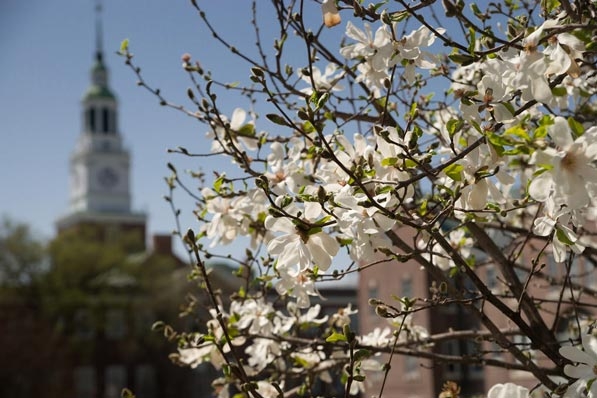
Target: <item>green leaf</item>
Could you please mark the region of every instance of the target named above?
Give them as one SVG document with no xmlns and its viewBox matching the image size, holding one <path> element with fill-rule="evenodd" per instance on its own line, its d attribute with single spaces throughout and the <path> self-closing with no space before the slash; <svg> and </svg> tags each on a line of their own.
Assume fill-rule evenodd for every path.
<svg viewBox="0 0 597 398">
<path fill-rule="evenodd" d="M 569 245 L 574 245 L 575 242 L 571 241 L 565 232 L 561 229 L 557 227 L 556 228 L 556 236 L 558 240 L 566 245 L 571 246 Z"/>
<path fill-rule="evenodd" d="M 345 335 L 334 331 L 331 335 L 326 338 L 326 342 L 333 343 L 340 341 L 346 342 L 348 340 L 347 339 Z"/>
<path fill-rule="evenodd" d="M 237 131 L 238 135 L 248 137 L 254 137 L 255 135 L 255 126 L 251 123 L 249 123 L 244 125 Z"/>
<path fill-rule="evenodd" d="M 545 14 L 549 14 L 555 10 L 555 9 L 561 5 L 559 0 L 544 0 L 542 3 L 545 9 Z M 587 388 L 590 392 L 590 386 L 587 386 Z"/>
<path fill-rule="evenodd" d="M 381 161 L 381 165 L 386 167 L 390 166 L 394 166 L 398 162 L 398 158 L 396 157 L 389 157 L 391 158 L 386 158 Z"/>
<path fill-rule="evenodd" d="M 417 112 L 417 103 L 415 102 L 413 102 L 410 108 L 409 115 L 412 119 L 416 118 Z"/>
<path fill-rule="evenodd" d="M 302 126 L 303 130 L 304 133 L 309 134 L 315 132 L 316 130 L 312 123 L 309 121 L 305 121 Z"/>
<path fill-rule="evenodd" d="M 504 106 L 512 116 L 514 116 L 516 115 L 516 111 L 513 105 L 509 102 L 500 102 L 500 104 Z"/>
<path fill-rule="evenodd" d="M 238 291 L 238 296 L 241 298 L 245 298 L 246 296 L 246 292 L 243 286 L 241 286 Z"/>
<path fill-rule="evenodd" d="M 307 231 L 307 235 L 309 236 L 322 232 L 322 228 L 320 227 L 312 227 Z"/>
<path fill-rule="evenodd" d="M 374 353 L 370 351 L 372 350 L 368 350 L 364 348 L 357 350 L 354 354 L 354 360 L 357 361 L 362 361 L 362 360 L 370 357 Z"/>
<path fill-rule="evenodd" d="M 584 128 L 581 123 L 580 123 L 570 116 L 568 119 L 568 124 L 571 129 L 576 136 L 576 137 L 580 137 L 584 132 Z"/>
<path fill-rule="evenodd" d="M 461 172 L 462 172 L 464 168 L 462 165 L 458 164 L 455 163 L 450 165 L 443 169 L 444 173 L 450 178 L 455 181 L 462 181 L 462 176 Z"/>
<path fill-rule="evenodd" d="M 587 382 L 586 390 L 591 391 L 592 384 L 596 381 L 597 378 L 593 378 L 591 379 Z"/>
<path fill-rule="evenodd" d="M 470 124 L 480 133 L 481 133 L 482 135 L 483 131 L 478 123 L 474 120 L 469 120 Z"/>
<path fill-rule="evenodd" d="M 129 44 L 129 39 L 127 38 L 122 41 L 120 47 L 120 52 L 122 53 L 126 53 L 128 52 Z"/>
<path fill-rule="evenodd" d="M 411 159 L 405 159 L 404 163 L 404 167 L 407 168 L 415 168 L 418 164 L 414 161 Z"/>
<path fill-rule="evenodd" d="M 548 131 L 547 128 L 554 123 L 552 118 L 551 117 L 546 115 L 546 116 L 542 117 L 539 122 L 539 127 L 535 130 L 534 135 L 534 139 L 540 139 L 544 138 L 548 135 Z"/>
<path fill-rule="evenodd" d="M 214 190 L 215 192 L 220 193 L 222 184 L 223 184 L 225 177 L 225 175 L 221 175 L 215 180 L 213 184 Z"/>
<path fill-rule="evenodd" d="M 551 91 L 554 96 L 559 96 L 559 97 L 567 95 L 567 91 L 565 87 L 559 86 L 552 88 Z"/>
<path fill-rule="evenodd" d="M 475 31 L 473 27 L 469 28 L 469 38 L 470 42 L 469 45 L 468 50 L 472 57 L 475 53 L 476 41 Z"/>
<path fill-rule="evenodd" d="M 425 216 L 423 215 L 427 214 L 428 206 L 428 199 L 424 199 L 421 204 L 419 210 L 420 215 Z"/>
<path fill-rule="evenodd" d="M 336 239 L 340 245 L 341 246 L 346 246 L 350 245 L 353 241 L 353 239 L 347 238 L 339 238 L 337 237 Z"/>
<path fill-rule="evenodd" d="M 123 388 L 121 392 L 121 398 L 134 398 L 136 397 L 131 390 L 127 389 L 128 388 Z"/>
<path fill-rule="evenodd" d="M 529 138 L 530 138 L 526 129 L 520 125 L 516 125 L 512 127 L 511 127 L 504 132 L 505 135 L 511 135 L 519 137 L 525 140 L 529 140 Z"/>
<path fill-rule="evenodd" d="M 450 56 L 447 57 L 454 62 L 460 65 L 465 66 L 472 64 L 474 61 L 474 57 L 468 55 L 456 53 L 448 55 Z"/>
<path fill-rule="evenodd" d="M 446 127 L 449 133 L 450 137 L 453 137 L 456 133 L 462 129 L 464 125 L 464 121 L 461 119 L 452 119 L 447 122 Z"/>
<path fill-rule="evenodd" d="M 266 114 L 266 118 L 270 120 L 272 122 L 279 125 L 286 126 L 290 126 L 286 120 L 281 116 L 276 114 Z"/>
<path fill-rule="evenodd" d="M 326 92 L 318 99 L 315 110 L 318 110 L 324 107 L 330 96 L 329 93 Z"/>
</svg>

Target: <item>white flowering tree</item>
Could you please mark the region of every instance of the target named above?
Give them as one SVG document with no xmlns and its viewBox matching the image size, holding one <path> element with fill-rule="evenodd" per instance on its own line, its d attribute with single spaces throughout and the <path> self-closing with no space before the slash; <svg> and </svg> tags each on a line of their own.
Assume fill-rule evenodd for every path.
<svg viewBox="0 0 597 398">
<path fill-rule="evenodd" d="M 578 278 L 579 267 L 590 275 L 597 260 L 595 205 L 597 190 L 597 56 L 597 2 L 590 0 L 515 0 L 491 2 L 431 1 L 288 0 L 254 1 L 246 22 L 254 27 L 255 48 L 238 48 L 223 27 L 213 25 L 200 0 L 190 2 L 215 42 L 229 49 L 246 67 L 246 78 L 234 85 L 218 79 L 216 60 L 197 61 L 185 53 L 182 66 L 191 83 L 186 106 L 172 103 L 143 79 L 126 42 L 120 51 L 143 85 L 165 105 L 181 110 L 202 123 L 212 146 L 205 151 L 179 147 L 171 152 L 203 160 L 203 172 L 181 173 L 171 164 L 170 189 L 181 188 L 197 201 L 193 213 L 201 226 L 180 234 L 192 254 L 193 272 L 210 302 L 211 319 L 200 332 L 177 331 L 178 351 L 172 356 L 178 363 L 194 367 L 207 361 L 222 374 L 213 384 L 220 396 L 280 397 L 325 395 L 316 387 L 340 381 L 346 398 L 364 392 L 369 370 L 376 369 L 386 378 L 393 375 L 387 353 L 405 352 L 425 358 L 529 371 L 536 380 L 537 389 L 501 383 L 487 391 L 489 397 L 525 397 L 532 393 L 566 397 L 597 396 L 597 338 L 592 334 L 596 289 Z M 434 282 L 428 297 L 401 297 L 392 302 L 370 298 L 378 315 L 391 321 L 387 329 L 361 335 L 350 325 L 350 306 L 328 318 L 312 302 L 321 281 L 332 282 L 385 262 L 416 261 Z M 238 264 L 242 287 L 226 305 L 212 284 L 204 263 L 218 246 L 246 245 L 245 258 L 228 257 Z M 413 321 L 411 314 L 446 305 L 458 306 L 480 325 L 480 330 L 435 337 Z M 497 347 L 464 358 L 440 356 L 433 349 L 435 340 L 473 336 Z M 211 158 L 228 158 L 230 168 L 214 171 L 214 181 L 204 178 Z M 564 336 L 556 325 L 565 317 L 578 331 Z M 442 397 L 458 397 L 459 385 L 447 381 Z M 559 294 L 547 297 L 532 288 L 538 284 L 550 285 Z M 180 221 L 181 214 L 171 194 L 167 197 Z M 366 395 L 384 396 L 383 385 L 377 391 L 366 390 Z M 485 269 L 491 266 L 498 271 L 491 282 Z M 528 344 L 515 343 L 522 336 Z"/>
</svg>

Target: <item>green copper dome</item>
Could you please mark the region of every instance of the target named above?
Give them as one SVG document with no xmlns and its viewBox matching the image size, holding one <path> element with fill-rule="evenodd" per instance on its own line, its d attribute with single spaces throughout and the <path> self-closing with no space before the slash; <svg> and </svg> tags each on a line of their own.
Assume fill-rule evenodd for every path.
<svg viewBox="0 0 597 398">
<path fill-rule="evenodd" d="M 84 96 L 84 100 L 97 99 L 110 99 L 115 100 L 116 98 L 114 94 L 110 90 L 108 87 L 104 87 L 97 85 L 91 85 L 87 90 Z"/>
<path fill-rule="evenodd" d="M 96 61 L 91 69 L 91 77 L 92 83 L 84 95 L 84 100 L 97 99 L 108 99 L 115 100 L 115 96 L 108 87 L 107 77 L 109 73 L 102 60 L 101 53 L 96 54 Z"/>
</svg>

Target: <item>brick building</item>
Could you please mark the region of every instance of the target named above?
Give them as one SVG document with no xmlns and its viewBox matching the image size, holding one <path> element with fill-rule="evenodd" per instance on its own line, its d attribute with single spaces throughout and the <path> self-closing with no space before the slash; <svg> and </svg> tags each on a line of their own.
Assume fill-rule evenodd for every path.
<svg viewBox="0 0 597 398">
<path fill-rule="evenodd" d="M 545 245 L 544 241 L 529 241 L 523 254 L 516 262 L 515 271 L 522 283 L 527 281 L 533 260 L 544 265 L 540 270 L 536 270 L 526 287 L 528 295 L 533 299 L 545 324 L 558 342 L 562 343 L 579 337 L 579 323 L 576 316 L 594 321 L 595 293 L 597 282 L 597 273 L 593 264 L 578 256 L 571 264 L 569 276 L 572 289 L 562 290 L 562 282 L 566 277 L 566 266 L 555 263 L 551 253 L 540 251 Z M 454 381 L 462 387 L 462 397 L 484 397 L 490 387 L 498 383 L 512 382 L 531 388 L 537 386 L 537 380 L 531 373 L 518 369 L 507 369 L 499 367 L 460 364 L 402 355 L 398 355 L 393 358 L 391 371 L 384 390 L 384 396 L 390 398 L 429 398 L 438 396 L 445 381 Z M 387 321 L 375 313 L 375 308 L 369 305 L 368 298 L 376 298 L 393 305 L 401 307 L 396 297 L 418 298 L 417 305 L 423 305 L 423 300 L 431 296 L 432 277 L 413 259 L 403 262 L 396 261 L 381 263 L 363 270 L 360 274 L 358 294 L 360 333 L 367 333 L 378 327 L 382 328 L 388 325 Z M 476 317 L 462 306 L 443 306 L 433 309 L 420 311 L 413 315 L 413 323 L 427 329 L 430 335 L 470 330 L 487 333 Z M 494 342 L 484 338 L 447 339 L 422 350 L 434 353 L 460 357 L 479 356 L 516 363 L 511 354 L 506 353 Z M 553 364 L 532 347 L 528 338 L 519 332 L 518 327 L 487 302 L 483 302 L 484 313 L 503 331 L 507 332 L 509 341 L 524 350 L 539 364 Z M 495 295 L 509 291 L 498 267 L 478 251 L 475 255 L 475 273 Z M 450 279 L 463 291 L 477 292 L 471 282 L 462 275 Z M 378 394 L 382 380 L 373 374 L 368 380 L 374 382 L 365 395 Z M 405 242 L 412 242 L 416 232 L 405 227 L 396 231 Z M 504 236 L 491 237 L 508 252 L 510 244 Z M 504 298 L 503 302 L 512 309 L 517 310 L 518 300 Z M 565 301 L 573 296 L 576 303 L 581 303 L 583 309 Z M 543 253 L 537 260 L 538 253 Z"/>
</svg>

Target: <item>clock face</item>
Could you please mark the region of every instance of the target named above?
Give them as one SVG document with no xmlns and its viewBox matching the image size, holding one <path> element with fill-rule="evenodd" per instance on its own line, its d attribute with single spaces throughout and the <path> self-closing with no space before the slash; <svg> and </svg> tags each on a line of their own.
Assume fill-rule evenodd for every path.
<svg viewBox="0 0 597 398">
<path fill-rule="evenodd" d="M 113 168 L 109 167 L 105 167 L 99 170 L 98 177 L 98 181 L 101 186 L 105 188 L 111 188 L 115 187 L 118 183 L 119 177 L 117 172 Z"/>
</svg>

